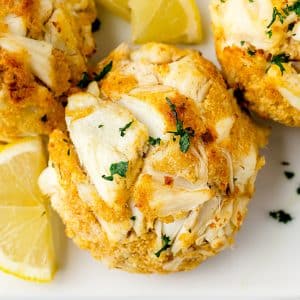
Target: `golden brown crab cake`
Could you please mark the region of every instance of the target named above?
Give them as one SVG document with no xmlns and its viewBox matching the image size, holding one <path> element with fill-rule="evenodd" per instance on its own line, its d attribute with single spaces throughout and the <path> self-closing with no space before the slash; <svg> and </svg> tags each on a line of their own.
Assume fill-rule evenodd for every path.
<svg viewBox="0 0 300 300">
<path fill-rule="evenodd" d="M 230 86 L 239 89 L 244 93 L 245 103 L 249 108 L 265 118 L 269 118 L 273 120 L 289 126 L 300 126 L 300 69 L 299 65 L 300 55 L 300 0 L 258 0 L 254 1 L 242 0 L 229 0 L 223 1 L 211 0 L 211 12 L 216 45 L 216 52 L 227 80 Z"/>
<path fill-rule="evenodd" d="M 79 81 L 82 73 L 86 70 L 86 57 L 92 54 L 95 49 L 95 43 L 92 34 L 92 24 L 96 17 L 95 5 L 93 0 L 69 0 L 65 1 L 59 0 L 51 0 L 47 1 L 39 0 L 22 0 L 18 1 L 6 0 L 0 0 L 1 11 L 0 12 L 0 32 L 31 38 L 32 39 L 44 41 L 50 44 L 56 49 L 63 51 L 66 57 L 72 72 L 70 78 Z"/>
<path fill-rule="evenodd" d="M 63 129 L 65 124 L 62 103 L 66 93 L 72 84 L 77 84 L 86 68 L 86 57 L 94 51 L 94 41 L 92 35 L 92 22 L 96 19 L 94 2 L 90 0 L 82 1 L 56 1 L 24 0 L 18 1 L 0 0 L 0 136 L 0 140 L 5 140 L 19 136 L 38 134 L 48 134 L 55 128 Z"/>
<path fill-rule="evenodd" d="M 132 272 L 149 273 L 166 273 L 192 269 L 207 258 L 214 255 L 232 243 L 235 233 L 240 227 L 246 214 L 248 202 L 253 194 L 257 172 L 264 163 L 264 159 L 258 154 L 260 148 L 266 144 L 267 131 L 259 127 L 240 109 L 216 68 L 196 51 L 179 49 L 171 46 L 153 43 L 147 44 L 136 50 L 132 50 L 126 45 L 122 45 L 101 62 L 96 69 L 102 80 L 90 83 L 86 91 L 69 96 L 66 112 L 67 133 L 56 129 L 50 136 L 49 149 L 50 157 L 49 166 L 42 174 L 39 181 L 41 189 L 50 196 L 53 207 L 58 212 L 66 226 L 66 231 L 79 247 L 89 250 L 96 257 L 110 266 Z"/>
</svg>

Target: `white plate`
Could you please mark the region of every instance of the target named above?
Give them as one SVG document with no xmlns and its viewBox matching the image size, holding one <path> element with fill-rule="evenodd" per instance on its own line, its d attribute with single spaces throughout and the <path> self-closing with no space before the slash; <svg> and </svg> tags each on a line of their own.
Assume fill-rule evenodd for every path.
<svg viewBox="0 0 300 300">
<path fill-rule="evenodd" d="M 155 275 L 149 276 L 128 274 L 120 271 L 108 270 L 100 263 L 92 259 L 89 254 L 76 248 L 70 241 L 66 242 L 61 257 L 61 267 L 53 282 L 49 284 L 36 284 L 24 282 L 13 277 L 0 274 L 0 299 L 6 299 L 10 296 L 24 299 L 24 297 L 43 299 L 48 298 L 78 298 L 117 296 L 199 296 L 262 296 L 279 297 L 300 296 L 300 196 L 295 192 L 300 183 L 300 129 L 294 129 L 284 128 L 278 125 L 274 125 L 270 143 L 265 152 L 267 164 L 258 177 L 256 195 L 249 208 L 249 213 L 245 223 L 237 238 L 234 248 L 225 251 L 216 257 L 209 259 L 198 268 L 192 272 L 161 276 Z M 121 20 L 108 14 L 101 16 L 102 28 L 97 38 L 99 47 L 102 51 L 102 57 L 121 42 L 130 40 L 130 32 L 129 25 Z M 198 0 L 199 4 L 202 10 L 206 35 L 204 43 L 197 48 L 207 57 L 216 62 L 211 35 L 208 8 L 208 0 Z M 291 213 L 294 218 L 292 222 L 286 225 L 277 222 L 268 216 L 268 211 L 278 209 L 283 209 Z M 284 175 L 284 170 L 294 171 L 297 175 L 291 180 L 287 180 Z M 280 164 L 283 160 L 291 162 L 290 167 L 285 167 Z"/>
</svg>

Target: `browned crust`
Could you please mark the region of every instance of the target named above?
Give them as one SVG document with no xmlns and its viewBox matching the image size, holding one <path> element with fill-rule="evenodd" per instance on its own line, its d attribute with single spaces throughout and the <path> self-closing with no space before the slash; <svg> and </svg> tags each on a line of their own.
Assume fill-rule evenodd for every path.
<svg viewBox="0 0 300 300">
<path fill-rule="evenodd" d="M 62 105 L 55 99 L 50 91 L 45 87 L 36 82 L 32 74 L 23 61 L 23 56 L 9 53 L 0 49 L 0 88 L 4 98 L 1 99 L 0 120 L 0 138 L 5 140 L 6 138 L 19 136 L 23 136 L 35 134 L 49 134 L 54 128 L 65 128 L 64 117 L 64 110 Z"/>
<path fill-rule="evenodd" d="M 197 108 L 192 100 L 174 91 L 172 99 L 178 108 L 178 113 L 187 126 L 191 126 L 196 129 L 194 142 L 201 137 L 205 136 L 205 148 L 208 159 L 209 173 L 209 184 L 214 192 L 218 192 L 223 197 L 220 206 L 222 211 L 233 205 L 233 214 L 231 220 L 228 224 L 232 232 L 214 245 L 204 242 L 200 245 L 196 245 L 193 233 L 187 233 L 181 237 L 189 250 L 180 253 L 175 256 L 184 259 L 176 268 L 176 272 L 190 270 L 209 257 L 214 255 L 232 243 L 235 234 L 241 226 L 246 214 L 246 203 L 239 207 L 240 201 L 239 197 L 251 197 L 254 191 L 253 183 L 249 182 L 242 193 L 236 186 L 233 192 L 229 190 L 229 180 L 228 163 L 220 150 L 220 146 L 231 153 L 234 160 L 238 160 L 254 146 L 257 157 L 256 171 L 263 166 L 264 160 L 258 156 L 258 149 L 267 143 L 267 130 L 260 128 L 240 109 L 232 95 L 227 89 L 223 78 L 214 66 L 195 51 L 185 50 L 178 50 L 174 47 L 164 46 L 171 53 L 179 57 L 190 55 L 196 64 L 212 82 L 211 86 L 205 98 Z M 67 196 L 60 198 L 61 207 L 54 205 L 66 225 L 67 233 L 79 247 L 90 250 L 93 256 L 102 260 L 112 267 L 122 269 L 130 272 L 149 273 L 168 273 L 164 266 L 174 258 L 170 251 L 163 252 L 159 259 L 154 255 L 156 244 L 156 235 L 153 229 L 138 237 L 133 231 L 129 232 L 128 238 L 116 243 L 109 241 L 94 216 L 99 215 L 105 219 L 114 222 L 129 219 L 128 210 L 116 211 L 106 208 L 101 199 L 94 205 L 87 207 L 80 198 L 76 189 L 77 184 L 90 181 L 88 177 L 80 165 L 79 160 L 67 135 L 60 131 L 55 131 L 50 138 L 49 151 L 51 160 L 59 177 L 59 181 Z M 106 101 L 113 101 L 117 102 L 124 91 L 128 92 L 138 86 L 138 81 L 130 74 L 128 82 L 121 70 L 122 61 L 129 58 L 123 53 L 114 52 L 100 63 L 98 73 L 112 59 L 114 67 L 100 84 L 101 94 L 106 96 Z M 151 190 L 151 176 L 146 174 L 140 186 L 136 184 L 133 193 L 136 204 L 150 223 L 156 218 L 155 209 L 150 208 L 147 198 Z M 216 143 L 216 133 L 214 127 L 219 120 L 230 116 L 235 116 L 235 122 L 229 138 L 220 143 Z M 161 112 L 169 116 L 168 122 L 174 127 L 175 121 L 168 105 L 160 105 Z M 215 220 L 209 225 L 212 228 L 223 222 L 216 214 Z M 101 233 L 90 238 L 91 230 L 95 225 Z M 189 160 L 189 153 L 182 154 L 182 163 Z M 174 221 L 172 216 L 167 216 L 161 221 L 170 222 Z M 159 65 L 158 70 L 166 69 L 167 65 Z M 166 158 L 166 166 L 173 163 Z M 159 101 L 154 98 L 146 101 Z M 137 97 L 144 97 L 141 93 Z"/>
<path fill-rule="evenodd" d="M 275 85 L 266 75 L 266 71 L 268 63 L 263 53 L 258 51 L 254 56 L 249 56 L 245 50 L 235 47 L 226 47 L 223 51 L 217 48 L 217 54 L 221 64 L 224 73 L 229 85 L 235 88 L 241 89 L 244 93 L 245 98 L 248 102 L 246 103 L 249 108 L 254 111 L 262 117 L 267 119 L 271 119 L 289 126 L 300 127 L 300 111 L 290 105 L 286 99 L 279 93 Z"/>
</svg>

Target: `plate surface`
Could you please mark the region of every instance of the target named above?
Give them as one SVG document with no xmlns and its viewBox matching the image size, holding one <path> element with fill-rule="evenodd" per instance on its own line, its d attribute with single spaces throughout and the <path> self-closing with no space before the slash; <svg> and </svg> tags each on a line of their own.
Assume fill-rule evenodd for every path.
<svg viewBox="0 0 300 300">
<path fill-rule="evenodd" d="M 275 124 L 271 124 L 273 129 L 270 142 L 264 153 L 266 157 L 267 164 L 258 177 L 256 194 L 250 205 L 248 216 L 243 227 L 239 233 L 234 247 L 207 261 L 194 271 L 165 276 L 151 275 L 135 275 L 113 270 L 108 270 L 100 263 L 92 259 L 89 254 L 76 248 L 73 244 L 62 237 L 60 241 L 61 254 L 60 259 L 60 269 L 52 283 L 41 285 L 25 282 L 0 273 L 0 299 L 6 299 L 10 296 L 22 299 L 25 297 L 42 299 L 53 298 L 57 299 L 68 298 L 72 299 L 79 298 L 117 296 L 131 297 L 136 296 L 222 296 L 262 296 L 277 297 L 300 296 L 300 196 L 295 192 L 300 185 L 300 128 L 296 129 L 285 128 Z M 102 28 L 97 37 L 98 45 L 102 57 L 123 41 L 130 41 L 130 29 L 128 24 L 107 13 L 100 15 L 102 23 Z M 209 13 L 207 8 L 209 0 L 198 0 L 201 8 L 205 33 L 205 42 L 196 47 L 208 58 L 216 62 L 210 28 Z M 286 225 L 279 223 L 268 216 L 270 210 L 284 209 L 295 218 L 292 222 Z M 287 180 L 284 175 L 284 171 L 294 171 L 296 176 L 291 180 Z M 282 160 L 290 162 L 290 166 L 286 167 L 281 165 Z"/>
</svg>

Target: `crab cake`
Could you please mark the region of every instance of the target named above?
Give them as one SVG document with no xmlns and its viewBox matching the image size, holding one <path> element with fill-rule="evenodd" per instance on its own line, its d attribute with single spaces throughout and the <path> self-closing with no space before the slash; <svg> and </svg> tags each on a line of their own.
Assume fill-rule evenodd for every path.
<svg viewBox="0 0 300 300">
<path fill-rule="evenodd" d="M 0 139 L 4 140 L 19 136 L 37 134 L 48 134 L 55 128 L 64 126 L 64 111 L 61 103 L 64 95 L 72 85 L 78 82 L 86 68 L 86 57 L 93 53 L 95 47 L 92 35 L 92 23 L 96 17 L 94 2 L 90 0 L 84 1 L 80 0 L 61 1 L 19 0 L 21 1 L 0 0 L 0 131 Z"/>
<path fill-rule="evenodd" d="M 273 120 L 289 126 L 300 126 L 300 67 L 299 63 L 300 57 L 300 0 L 257 0 L 253 1 L 243 0 L 228 0 L 224 1 L 212 0 L 211 7 L 211 12 L 216 45 L 216 52 L 229 85 L 242 91 L 244 96 L 245 103 L 249 108 L 265 118 L 269 118 Z"/>
<path fill-rule="evenodd" d="M 100 63 L 93 74 L 99 82 L 91 82 L 86 91 L 69 96 L 66 112 L 67 133 L 57 129 L 50 136 L 49 148 L 50 158 L 49 165 L 38 180 L 42 191 L 50 196 L 53 207 L 58 212 L 66 226 L 67 235 L 81 248 L 89 250 L 95 258 L 100 259 L 111 267 L 139 273 L 166 273 L 192 269 L 207 258 L 214 255 L 232 243 L 235 233 L 241 226 L 247 210 L 247 205 L 253 194 L 256 175 L 265 160 L 257 154 L 260 148 L 265 145 L 267 132 L 258 126 L 240 109 L 216 68 L 196 51 L 179 49 L 161 44 L 146 44 L 136 51 L 123 44 Z"/>
</svg>

